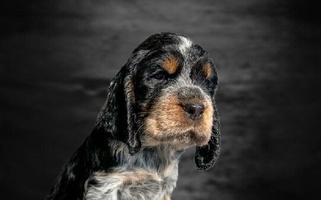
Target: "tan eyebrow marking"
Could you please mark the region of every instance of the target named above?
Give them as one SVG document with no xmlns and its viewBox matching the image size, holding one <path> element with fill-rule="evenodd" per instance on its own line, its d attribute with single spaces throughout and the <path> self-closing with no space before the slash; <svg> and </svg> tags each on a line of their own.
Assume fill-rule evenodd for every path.
<svg viewBox="0 0 321 200">
<path fill-rule="evenodd" d="M 202 66 L 202 70 L 204 74 L 206 79 L 210 78 L 212 74 L 212 68 L 210 64 L 211 63 L 207 63 Z"/>
<path fill-rule="evenodd" d="M 177 70 L 179 66 L 179 61 L 176 57 L 172 55 L 172 56 L 167 57 L 164 61 L 163 59 L 162 65 L 163 69 L 169 73 L 170 74 L 174 74 Z"/>
</svg>

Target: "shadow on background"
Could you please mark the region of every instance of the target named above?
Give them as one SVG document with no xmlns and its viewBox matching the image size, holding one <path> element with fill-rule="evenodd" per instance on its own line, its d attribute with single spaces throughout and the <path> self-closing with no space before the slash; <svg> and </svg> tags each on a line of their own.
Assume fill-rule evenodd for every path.
<svg viewBox="0 0 321 200">
<path fill-rule="evenodd" d="M 215 167 L 207 172 L 196 172 L 193 161 L 193 150 L 188 150 L 182 158 L 178 185 L 172 199 L 195 200 L 220 199 L 224 200 L 255 199 L 314 199 L 320 196 L 320 107 L 320 32 L 318 6 L 314 1 L 292 0 L 234 1 L 230 0 L 202 1 L 191 0 L 176 2 L 165 0 L 157 3 L 145 0 L 134 1 L 72 0 L 46 2 L 41 0 L 23 1 L 1 1 L 0 70 L 0 191 L 2 199 L 43 199 L 63 164 L 91 131 L 97 114 L 104 101 L 109 81 L 126 61 L 132 50 L 149 35 L 158 32 L 178 32 L 188 36 L 208 50 L 216 62 L 220 77 L 220 87 L 217 96 L 217 102 L 222 120 L 222 153 Z"/>
</svg>

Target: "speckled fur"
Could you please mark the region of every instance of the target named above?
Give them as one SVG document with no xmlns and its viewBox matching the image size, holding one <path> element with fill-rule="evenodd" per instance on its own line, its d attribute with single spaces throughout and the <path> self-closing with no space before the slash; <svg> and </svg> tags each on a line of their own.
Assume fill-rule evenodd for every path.
<svg viewBox="0 0 321 200">
<path fill-rule="evenodd" d="M 166 196 L 170 196 L 176 185 L 178 173 L 178 159 L 181 153 L 176 151 L 168 146 L 157 146 L 159 147 L 147 148 L 139 152 L 134 156 L 130 156 L 129 154 L 123 153 L 124 151 L 117 149 L 115 153 L 123 164 L 123 166 L 110 169 L 107 173 L 103 171 L 99 171 L 92 174 L 89 178 L 86 183 L 87 190 L 85 192 L 86 199 L 95 200 L 101 199 L 122 200 L 158 200 L 163 198 Z"/>
</svg>

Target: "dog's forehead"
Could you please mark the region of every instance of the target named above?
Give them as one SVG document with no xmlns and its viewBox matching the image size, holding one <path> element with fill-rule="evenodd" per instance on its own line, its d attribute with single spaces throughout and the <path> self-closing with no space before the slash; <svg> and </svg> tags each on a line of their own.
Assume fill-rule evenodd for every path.
<svg viewBox="0 0 321 200">
<path fill-rule="evenodd" d="M 199 44 L 195 43 L 187 37 L 175 34 L 157 34 L 148 38 L 135 49 L 128 61 L 128 65 L 131 71 L 138 74 L 152 77 L 156 73 L 158 73 L 157 69 L 160 67 L 172 77 L 176 77 L 176 81 L 182 83 L 179 85 L 192 85 L 193 80 L 202 77 L 208 78 L 216 73 L 215 66 L 208 54 Z"/>
<path fill-rule="evenodd" d="M 176 50 L 186 58 L 196 56 L 195 54 L 199 55 L 202 54 L 202 55 L 206 53 L 206 51 L 199 45 L 195 43 L 190 39 L 187 37 L 180 35 L 172 33 L 162 33 L 160 34 L 155 34 L 151 36 L 141 43 L 133 52 L 133 53 L 137 53 L 138 52 L 146 54 L 150 54 L 157 51 L 167 51 L 171 50 L 174 51 Z"/>
<path fill-rule="evenodd" d="M 171 64 L 180 62 L 184 68 L 188 68 L 199 59 L 203 57 L 207 57 L 208 53 L 199 45 L 195 43 L 190 39 L 184 36 L 168 33 L 164 34 L 157 34 L 153 35 L 140 44 L 133 52 L 134 57 L 135 59 L 130 59 L 130 60 L 141 64 L 145 62 L 154 61 L 158 59 L 162 59 L 164 60 L 169 59 L 167 63 Z"/>
</svg>

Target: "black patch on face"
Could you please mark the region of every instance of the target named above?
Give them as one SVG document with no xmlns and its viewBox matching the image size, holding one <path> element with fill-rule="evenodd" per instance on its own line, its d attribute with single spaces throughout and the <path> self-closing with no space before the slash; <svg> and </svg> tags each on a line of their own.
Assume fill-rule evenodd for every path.
<svg viewBox="0 0 321 200">
<path fill-rule="evenodd" d="M 196 44 L 193 43 L 192 47 L 189 49 L 188 54 L 188 58 L 191 63 L 195 63 L 199 58 L 203 57 L 207 57 L 208 55 L 208 54 L 200 45 Z"/>
<path fill-rule="evenodd" d="M 174 45 L 179 44 L 179 41 L 177 35 L 172 33 L 161 33 L 159 34 L 155 34 L 148 38 L 136 48 L 133 52 L 134 53 L 140 50 L 147 50 L 154 51 L 168 45 Z"/>
</svg>

